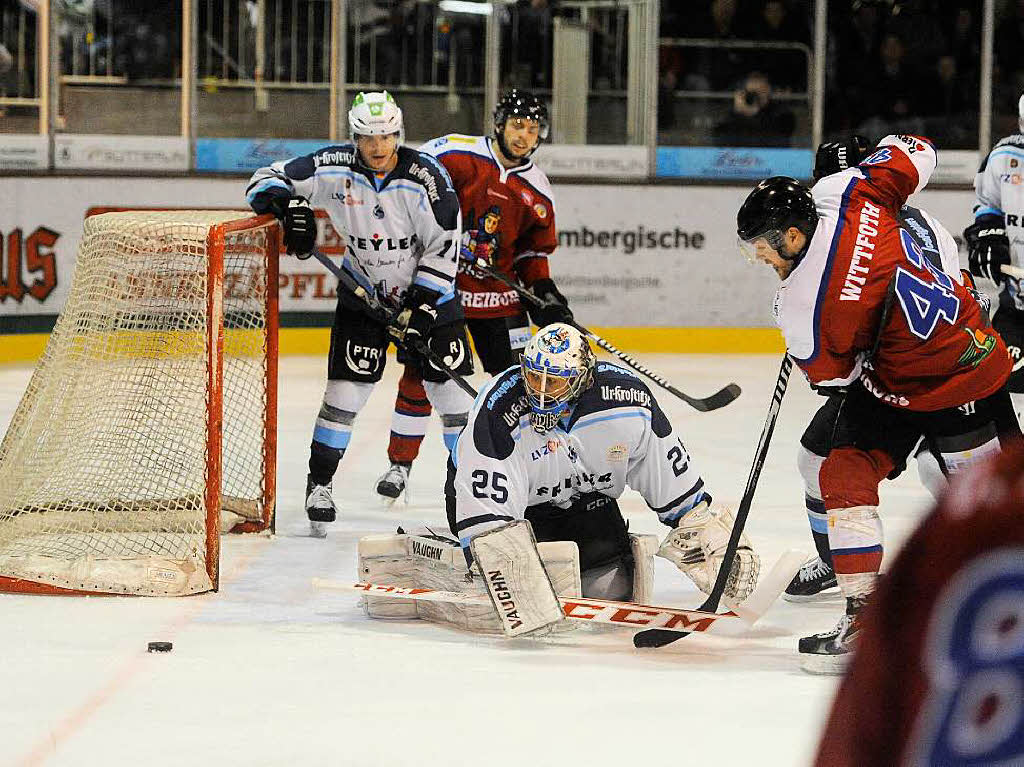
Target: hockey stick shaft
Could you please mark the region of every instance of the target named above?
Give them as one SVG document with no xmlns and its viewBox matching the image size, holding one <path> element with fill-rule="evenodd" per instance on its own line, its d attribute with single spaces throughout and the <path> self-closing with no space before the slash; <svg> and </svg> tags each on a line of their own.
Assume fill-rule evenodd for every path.
<svg viewBox="0 0 1024 767">
<path fill-rule="evenodd" d="M 632 629 L 654 627 L 670 633 L 683 632 L 707 632 L 714 624 L 725 622 L 750 624 L 761 616 L 748 612 L 741 616 L 733 612 L 722 613 L 578 597 L 558 597 L 565 617 L 570 620 L 610 624 Z M 422 588 L 397 587 L 385 584 L 338 582 L 322 579 L 313 579 L 313 586 L 321 590 L 361 592 L 368 596 L 373 596 L 475 605 L 491 605 L 488 596 Z"/>
<path fill-rule="evenodd" d="M 387 308 L 382 305 L 367 291 L 339 266 L 331 261 L 329 257 L 318 249 L 314 249 L 311 254 L 338 279 L 342 289 L 347 289 L 361 299 L 366 306 L 366 314 L 386 325 L 390 324 L 390 316 Z M 447 366 L 440 356 L 431 350 L 425 341 L 415 344 L 408 343 L 403 339 L 396 339 L 424 357 L 459 386 L 462 390 L 475 399 L 477 395 L 476 390 L 461 376 Z"/>
<path fill-rule="evenodd" d="M 732 531 L 711 593 L 699 609 L 703 611 L 713 611 L 717 609 L 723 595 L 752 503 L 759 477 L 764 464 L 793 365 L 793 361 L 787 353 L 783 358 L 766 419 L 756 451 L 742 499 L 736 514 Z M 686 634 L 673 634 L 655 629 L 639 632 L 634 638 L 634 646 L 639 647 L 660 647 L 675 641 Z"/>
<path fill-rule="evenodd" d="M 643 365 L 611 344 L 610 342 L 575 322 L 569 322 L 577 329 L 592 339 L 601 347 L 675 396 L 701 412 L 705 412 L 723 407 L 737 398 L 741 392 L 740 387 L 733 382 L 707 398 L 697 398 L 686 394 L 675 387 L 662 376 Z M 547 308 L 551 303 L 542 299 L 526 287 L 519 285 L 493 268 L 483 259 L 477 258 L 473 265 L 475 269 L 515 290 L 520 296 L 537 308 Z"/>
</svg>

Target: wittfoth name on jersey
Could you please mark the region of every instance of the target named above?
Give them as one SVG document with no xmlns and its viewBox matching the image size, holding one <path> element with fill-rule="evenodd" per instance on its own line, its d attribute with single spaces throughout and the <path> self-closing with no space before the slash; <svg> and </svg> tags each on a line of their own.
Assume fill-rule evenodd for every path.
<svg viewBox="0 0 1024 767">
<path fill-rule="evenodd" d="M 874 239 L 878 234 L 880 208 L 865 200 L 860 212 L 856 242 L 851 260 L 840 295 L 840 300 L 847 300 L 858 301 L 861 295 L 861 290 L 867 279 L 863 275 L 869 271 L 869 265 L 862 265 L 861 261 L 871 261 L 875 247 Z"/>
<path fill-rule="evenodd" d="M 648 392 L 626 387 L 601 385 L 601 396 L 604 400 L 635 404 L 647 407 L 651 406 L 651 396 Z"/>
</svg>

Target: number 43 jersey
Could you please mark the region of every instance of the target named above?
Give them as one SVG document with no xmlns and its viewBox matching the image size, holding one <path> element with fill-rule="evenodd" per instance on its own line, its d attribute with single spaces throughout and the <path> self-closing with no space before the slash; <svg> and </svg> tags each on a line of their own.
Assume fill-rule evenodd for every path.
<svg viewBox="0 0 1024 767">
<path fill-rule="evenodd" d="M 900 209 L 910 195 L 924 187 L 936 165 L 936 151 L 928 140 L 912 136 L 894 135 L 881 140 L 875 152 L 854 168 L 824 178 L 812 189 L 820 220 L 803 259 L 778 288 L 773 312 L 790 352 L 813 385 L 842 386 L 858 378 L 871 393 L 888 404 L 916 411 L 931 411 L 953 407 L 993 394 L 1006 381 L 1012 365 L 1005 344 L 990 324 L 987 314 L 967 289 L 926 258 L 927 238 L 901 222 Z M 861 364 L 877 344 L 877 350 L 870 362 Z"/>
<path fill-rule="evenodd" d="M 446 493 L 455 503 L 454 531 L 464 546 L 478 534 L 513 520 L 523 519 L 528 507 L 549 503 L 564 509 L 583 493 L 598 492 L 617 499 L 628 486 L 640 493 L 662 522 L 674 528 L 685 513 L 710 496 L 684 445 L 646 385 L 633 372 L 609 363 L 596 364 L 592 385 L 582 393 L 571 413 L 559 426 L 541 435 L 533 428 L 519 367 L 510 368 L 491 380 L 478 396 L 451 457 Z"/>
</svg>

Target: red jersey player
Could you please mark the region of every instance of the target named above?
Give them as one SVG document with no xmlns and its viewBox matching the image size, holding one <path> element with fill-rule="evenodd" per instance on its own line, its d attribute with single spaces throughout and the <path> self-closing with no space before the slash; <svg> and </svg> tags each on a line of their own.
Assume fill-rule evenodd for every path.
<svg viewBox="0 0 1024 767">
<path fill-rule="evenodd" d="M 828 539 L 839 586 L 846 599 L 846 612 L 834 630 L 800 639 L 801 663 L 806 670 L 824 673 L 841 671 L 858 632 L 858 616 L 873 587 L 882 559 L 882 527 L 878 512 L 878 485 L 905 456 L 907 442 L 923 435 L 947 475 L 999 449 L 999 435 L 1020 433 L 1005 385 L 1012 365 L 1007 349 L 974 296 L 924 257 L 919 243 L 901 226 L 900 209 L 910 195 L 925 186 L 937 162 L 934 147 L 925 139 L 903 135 L 886 137 L 860 165 L 821 180 L 812 191 L 793 179 L 777 176 L 761 182 L 749 195 L 737 215 L 739 240 L 749 257 L 770 264 L 782 279 L 772 311 L 785 337 L 788 350 L 813 385 L 827 392 L 842 391 L 844 398 L 835 423 L 832 446 L 817 475 L 828 520 Z"/>
<path fill-rule="evenodd" d="M 859 767 L 863 765 L 1024 765 L 1024 527 L 1020 520 L 1024 502 L 1024 454 L 1019 445 L 956 478 L 935 511 L 922 522 L 883 578 L 863 618 L 857 650 L 836 698 L 815 762 L 820 767 Z"/>
<path fill-rule="evenodd" d="M 502 97 L 494 112 L 494 136 L 447 135 L 427 142 L 420 150 L 436 156 L 450 175 L 461 205 L 463 226 L 460 267 L 456 281 L 469 330 L 484 370 L 492 376 L 519 362 L 519 353 L 530 338 L 529 321 L 516 291 L 494 278 L 482 274 L 472 266 L 479 258 L 487 262 L 492 269 L 532 290 L 549 304 L 544 310 L 529 309 L 533 320 L 539 326 L 572 320 L 572 313 L 550 277 L 547 257 L 557 246 L 554 205 L 549 180 L 530 158 L 548 134 L 549 122 L 546 105 L 529 92 L 513 89 Z M 394 500 L 403 493 L 432 409 L 423 388 L 420 369 L 406 364 L 397 395 L 388 452 L 391 466 L 377 482 L 377 493 Z M 443 437 L 449 451 L 466 421 L 462 418 L 443 418 Z M 446 350 L 436 350 L 444 357 Z"/>
</svg>

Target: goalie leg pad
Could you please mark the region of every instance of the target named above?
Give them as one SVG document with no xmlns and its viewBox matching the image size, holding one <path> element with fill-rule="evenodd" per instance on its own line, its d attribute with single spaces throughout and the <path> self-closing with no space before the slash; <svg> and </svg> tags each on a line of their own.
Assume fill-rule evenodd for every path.
<svg viewBox="0 0 1024 767">
<path fill-rule="evenodd" d="M 631 550 L 633 557 L 633 576 L 631 601 L 642 604 L 651 604 L 653 599 L 654 585 L 654 556 L 660 546 L 657 537 L 652 535 L 629 534 Z"/>
<path fill-rule="evenodd" d="M 479 575 L 473 577 L 467 568 L 461 547 L 454 540 L 449 541 L 426 535 L 399 534 L 366 536 L 359 541 L 359 577 L 361 581 L 398 586 L 429 588 L 485 596 L 487 591 Z M 380 597 L 363 597 L 363 605 L 369 617 L 401 619 L 419 618 L 433 622 L 453 625 L 461 629 L 481 633 L 501 633 L 502 629 L 497 614 L 490 602 L 478 605 L 406 600 Z M 582 595 L 578 549 L 574 542 L 538 543 L 538 550 L 551 582 L 560 597 L 578 597 Z M 577 628 L 580 624 L 564 621 L 555 625 L 559 631 Z"/>
<path fill-rule="evenodd" d="M 541 560 L 530 524 L 524 520 L 519 520 L 481 534 L 472 539 L 470 546 L 473 556 L 479 567 L 506 636 L 513 637 L 546 627 L 564 620 L 562 609 Z"/>
</svg>

